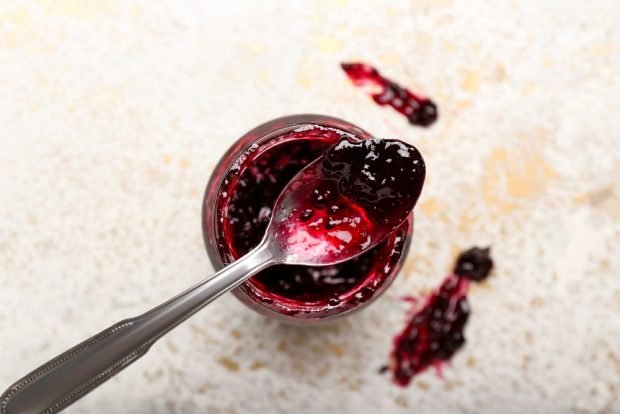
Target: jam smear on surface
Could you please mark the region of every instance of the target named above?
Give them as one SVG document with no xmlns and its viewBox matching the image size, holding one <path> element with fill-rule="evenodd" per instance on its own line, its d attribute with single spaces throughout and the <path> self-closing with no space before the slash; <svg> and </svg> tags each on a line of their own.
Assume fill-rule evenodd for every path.
<svg viewBox="0 0 620 414">
<path fill-rule="evenodd" d="M 239 159 L 238 165 L 232 168 L 224 179 L 224 184 L 218 196 L 217 203 L 222 207 L 215 210 L 222 212 L 216 218 L 220 224 L 217 242 L 224 262 L 229 263 L 246 254 L 261 241 L 271 217 L 273 207 L 278 196 L 291 179 L 307 165 L 318 158 L 330 147 L 337 143 L 345 134 L 330 128 L 316 127 L 290 132 L 247 151 Z M 333 307 L 342 300 L 341 306 L 353 307 L 373 296 L 374 291 L 382 287 L 386 276 L 396 266 L 405 246 L 406 234 L 410 231 L 408 223 L 404 223 L 396 232 L 398 236 L 392 245 L 388 240 L 352 260 L 331 266 L 321 267 L 284 265 L 272 267 L 262 271 L 251 279 L 251 283 L 272 298 L 276 295 L 279 303 L 291 302 Z M 340 296 L 361 289 L 350 298 Z M 325 312 L 337 312 L 336 308 Z"/>
<path fill-rule="evenodd" d="M 405 328 L 394 339 L 389 366 L 395 383 L 402 386 L 408 385 L 414 376 L 432 366 L 439 368 L 441 364 L 448 360 L 465 344 L 464 329 L 470 315 L 470 309 L 467 296 L 470 281 L 481 281 L 487 277 L 493 266 L 489 248 L 474 247 L 461 253 L 457 259 L 453 272 L 446 277 L 440 286 L 426 298 L 421 307 L 417 307 L 414 300 L 414 309 Z"/>
<path fill-rule="evenodd" d="M 277 243 L 296 261 L 307 262 L 319 262 L 327 258 L 331 261 L 345 260 L 366 249 L 372 244 L 383 240 L 406 219 L 412 210 L 421 192 L 425 176 L 425 166 L 422 156 L 416 148 L 400 141 L 375 139 L 354 142 L 343 137 L 338 143 L 326 151 L 324 155 L 297 175 L 281 194 L 272 224 Z"/>
<path fill-rule="evenodd" d="M 434 123 L 438 117 L 438 110 L 436 104 L 430 99 L 414 93 L 401 86 L 389 79 L 382 76 L 377 69 L 369 65 L 362 63 L 342 63 L 341 67 L 356 86 L 363 87 L 377 104 L 383 106 L 388 105 L 406 117 L 411 124 L 426 127 Z"/>
</svg>

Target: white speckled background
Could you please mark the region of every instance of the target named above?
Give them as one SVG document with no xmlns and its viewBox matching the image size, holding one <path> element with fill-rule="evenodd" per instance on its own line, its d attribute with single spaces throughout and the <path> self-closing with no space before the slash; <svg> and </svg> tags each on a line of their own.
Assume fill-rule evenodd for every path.
<svg viewBox="0 0 620 414">
<path fill-rule="evenodd" d="M 0 8 L 0 383 L 2 389 L 42 362 L 117 320 L 142 312 L 211 273 L 200 233 L 201 194 L 215 161 L 236 138 L 259 123 L 285 114 L 315 112 L 346 118 L 379 136 L 400 137 L 418 145 L 427 158 L 429 178 L 419 207 L 412 253 L 399 279 L 382 299 L 365 311 L 326 328 L 295 328 L 264 319 L 226 295 L 159 342 L 145 358 L 70 408 L 73 413 L 446 413 L 620 413 L 620 122 L 620 8 L 616 0 L 560 1 L 325 1 L 285 2 L 100 0 L 1 1 Z M 401 328 L 405 312 L 398 296 L 424 293 L 439 283 L 458 251 L 475 243 L 492 244 L 497 266 L 493 278 L 471 290 L 473 316 L 467 330 L 468 343 L 445 372 L 444 380 L 427 371 L 407 389 L 397 388 L 376 370 L 386 362 L 392 335 Z M 355 58 L 374 63 L 387 75 L 434 98 L 440 106 L 440 121 L 429 130 L 411 127 L 392 110 L 377 107 L 348 82 L 337 63 Z"/>
</svg>

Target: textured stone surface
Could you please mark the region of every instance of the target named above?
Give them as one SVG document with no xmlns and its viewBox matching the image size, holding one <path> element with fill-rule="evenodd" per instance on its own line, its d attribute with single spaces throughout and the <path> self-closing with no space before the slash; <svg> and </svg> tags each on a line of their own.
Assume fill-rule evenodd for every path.
<svg viewBox="0 0 620 414">
<path fill-rule="evenodd" d="M 0 270 L 1 388 L 47 359 L 115 321 L 142 312 L 212 272 L 201 242 L 200 213 L 202 190 L 216 160 L 241 133 L 266 120 L 286 114 L 313 112 L 343 117 L 380 136 L 404 139 L 418 146 L 427 160 L 428 180 L 418 211 L 412 252 L 399 279 L 382 299 L 365 311 L 325 328 L 297 328 L 262 319 L 227 295 L 160 341 L 145 358 L 68 410 L 77 413 L 244 413 L 248 412 L 471 413 L 620 413 L 620 186 L 620 116 L 620 9 L 615 1 L 431 1 L 245 2 L 72 0 L 4 1 L 0 2 Z M 440 282 L 458 251 L 473 244 L 492 245 L 497 268 L 487 283 L 472 286 L 470 298 L 473 311 L 467 343 L 440 380 L 431 371 L 416 378 L 410 388 L 398 389 L 376 371 L 387 361 L 392 335 L 402 327 L 405 309 L 398 296 L 427 292 Z M 440 120 L 429 130 L 413 128 L 394 111 L 377 107 L 347 80 L 337 63 L 360 59 L 377 65 L 386 75 L 438 101 Z"/>
</svg>

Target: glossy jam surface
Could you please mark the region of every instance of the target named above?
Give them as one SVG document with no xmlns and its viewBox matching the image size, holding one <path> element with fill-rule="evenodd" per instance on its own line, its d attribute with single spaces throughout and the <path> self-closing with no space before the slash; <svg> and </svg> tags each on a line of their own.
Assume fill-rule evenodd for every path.
<svg viewBox="0 0 620 414">
<path fill-rule="evenodd" d="M 216 226 L 214 230 L 219 254 L 225 264 L 245 254 L 259 243 L 263 236 L 270 219 L 276 198 L 292 178 L 307 165 L 322 155 L 324 151 L 344 137 L 356 138 L 337 129 L 315 125 L 288 132 L 260 143 L 251 145 L 239 155 L 222 180 L 214 206 Z M 339 313 L 363 303 L 386 286 L 385 282 L 391 278 L 406 245 L 405 241 L 410 230 L 408 221 L 396 230 L 389 239 L 355 259 L 333 266 L 322 267 L 300 266 L 275 266 L 260 273 L 243 286 L 242 290 L 253 299 L 279 313 L 294 315 L 298 312 L 312 312 L 313 317 L 323 317 Z"/>
<path fill-rule="evenodd" d="M 430 99 L 414 93 L 399 85 L 393 81 L 382 76 L 377 69 L 369 65 L 361 63 L 342 63 L 341 67 L 356 86 L 363 87 L 377 104 L 383 106 L 390 106 L 406 117 L 411 124 L 426 127 L 434 123 L 438 117 L 438 110 L 436 104 Z"/>
<path fill-rule="evenodd" d="M 407 385 L 415 375 L 440 362 L 450 359 L 465 342 L 463 330 L 469 316 L 469 305 L 466 297 L 468 286 L 468 281 L 451 274 L 444 281 L 440 287 L 427 298 L 423 307 L 414 314 L 405 328 L 394 340 L 394 348 L 391 355 L 391 364 L 394 381 L 400 385 Z"/>
<path fill-rule="evenodd" d="M 235 190 L 231 193 L 221 194 L 224 198 L 228 197 L 226 214 L 223 218 L 228 229 L 227 234 L 232 238 L 227 244 L 235 258 L 245 255 L 262 240 L 271 217 L 274 203 L 287 183 L 301 170 L 311 162 L 320 157 L 322 153 L 340 137 L 336 132 L 325 131 L 323 135 L 308 139 L 301 139 L 295 134 L 291 134 L 289 141 L 280 143 L 256 158 L 253 162 L 249 162 L 240 177 L 236 178 Z"/>
<path fill-rule="evenodd" d="M 295 262 L 320 264 L 323 260 L 338 261 L 347 260 L 383 240 L 406 219 L 411 212 L 421 192 L 425 176 L 425 164 L 417 148 L 395 140 L 368 140 L 355 142 L 343 137 L 338 143 L 328 149 L 322 157 L 307 167 L 289 183 L 278 200 L 272 227 L 276 240 Z"/>
<path fill-rule="evenodd" d="M 470 315 L 470 308 L 467 296 L 470 280 L 482 280 L 487 277 L 493 266 L 490 256 L 490 249 L 482 249 L 475 247 L 462 253 L 457 260 L 453 273 L 447 276 L 439 287 L 425 299 L 420 307 L 416 307 L 417 301 L 414 301 L 414 309 L 410 318 L 403 331 L 394 338 L 394 345 L 390 358 L 390 369 L 392 373 L 394 382 L 402 386 L 408 385 L 414 376 L 432 366 L 439 368 L 441 364 L 450 359 L 465 343 L 464 329 Z M 462 266 L 466 262 L 473 266 Z M 470 275 L 475 275 L 476 279 L 470 279 Z"/>
</svg>

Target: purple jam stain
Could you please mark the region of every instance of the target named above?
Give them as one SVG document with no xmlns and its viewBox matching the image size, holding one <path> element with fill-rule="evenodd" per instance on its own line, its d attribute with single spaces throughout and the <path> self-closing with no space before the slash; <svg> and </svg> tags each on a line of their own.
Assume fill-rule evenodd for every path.
<svg viewBox="0 0 620 414">
<path fill-rule="evenodd" d="M 330 261 L 344 260 L 387 238 L 409 215 L 421 193 L 425 176 L 425 166 L 423 158 L 416 148 L 400 141 L 376 139 L 355 142 L 343 137 L 337 144 L 327 150 L 324 155 L 297 175 L 281 194 L 272 224 L 276 242 L 295 259 L 304 262 L 312 262 L 329 257 Z"/>
<path fill-rule="evenodd" d="M 319 157 L 342 138 L 342 134 L 327 128 L 317 128 L 284 134 L 266 144 L 260 145 L 241 159 L 237 168 L 231 169 L 225 178 L 226 186 L 218 196 L 218 221 L 223 226 L 217 237 L 218 248 L 227 263 L 246 254 L 261 241 L 271 217 L 274 204 L 278 196 L 291 179 L 308 164 Z M 334 306 L 342 300 L 342 306 L 353 307 L 372 298 L 375 290 L 381 288 L 387 274 L 397 265 L 405 247 L 406 233 L 411 230 L 405 222 L 397 231 L 398 237 L 390 249 L 387 241 L 353 259 L 336 265 L 323 267 L 281 265 L 265 269 L 252 278 L 252 283 L 262 289 L 265 295 L 276 296 L 279 302 L 290 301 L 321 307 L 327 304 Z M 354 296 L 341 296 L 353 291 L 370 280 L 374 281 Z"/>
<path fill-rule="evenodd" d="M 414 93 L 402 87 L 393 81 L 382 76 L 377 69 L 369 65 L 361 63 L 342 63 L 341 67 L 356 86 L 364 88 L 376 103 L 381 106 L 390 106 L 406 117 L 411 124 L 419 126 L 427 127 L 434 123 L 438 117 L 438 110 L 436 104 L 430 99 Z"/>
<path fill-rule="evenodd" d="M 413 301 L 414 311 L 405 327 L 394 339 L 388 370 L 392 371 L 393 381 L 400 386 L 407 386 L 414 376 L 431 367 L 438 368 L 447 361 L 465 344 L 464 329 L 470 315 L 470 308 L 467 296 L 470 281 L 482 281 L 488 276 L 493 266 L 489 248 L 474 247 L 461 253 L 456 261 L 453 273 L 446 276 L 441 285 L 426 298 L 421 308 L 415 307 L 417 301 Z"/>
</svg>

